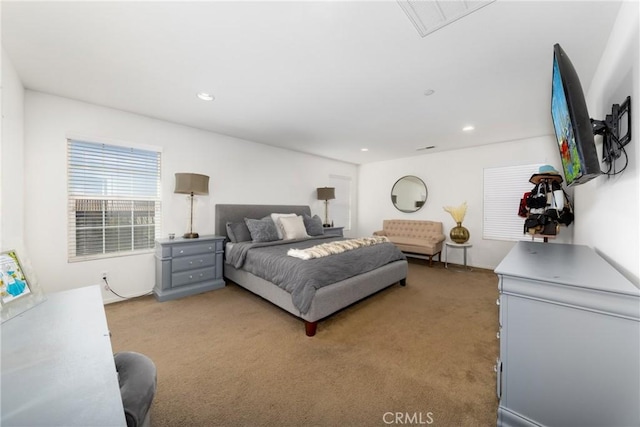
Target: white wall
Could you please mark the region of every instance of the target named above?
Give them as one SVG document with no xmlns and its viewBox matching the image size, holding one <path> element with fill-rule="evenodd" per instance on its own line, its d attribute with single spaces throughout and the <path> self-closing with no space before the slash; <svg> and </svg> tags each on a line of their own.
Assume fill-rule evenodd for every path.
<svg viewBox="0 0 640 427">
<path fill-rule="evenodd" d="M 365 165 L 361 167 L 359 194 L 360 215 L 359 220 L 360 232 L 366 234 L 380 228 L 383 218 L 433 219 L 443 221 L 447 232 L 454 224 L 449 215 L 441 209 L 445 205 L 457 205 L 464 201 L 468 202 L 469 208 L 464 223 L 471 233 L 471 264 L 479 267 L 494 268 L 514 243 L 482 240 L 482 169 L 490 167 L 539 163 L 550 164 L 561 170 L 554 136 L 545 137 L 497 144 L 459 151 L 428 154 L 417 157 Z M 628 94 L 632 97 L 633 117 L 632 140 L 626 148 L 629 156 L 629 166 L 623 174 L 613 178 L 601 177 L 576 187 L 573 192 L 575 223 L 568 228 L 562 228 L 559 238 L 554 241 L 588 245 L 593 248 L 632 282 L 639 284 L 640 242 L 640 190 L 638 166 L 640 159 L 640 150 L 637 146 L 640 133 L 637 105 L 640 101 L 639 2 L 624 2 L 592 83 L 582 82 L 588 89 L 587 102 L 592 117 L 601 119 L 610 112 L 612 103 L 622 103 Z M 429 197 L 423 209 L 414 214 L 404 214 L 394 209 L 389 199 L 390 189 L 394 182 L 403 175 L 415 175 L 425 180 L 429 189 Z"/>
<path fill-rule="evenodd" d="M 368 235 L 381 228 L 383 219 L 418 219 L 442 221 L 446 236 L 455 224 L 448 212 L 444 211 L 443 206 L 457 206 L 466 201 L 468 208 L 463 224 L 470 232 L 470 242 L 474 245 L 469 251 L 468 263 L 477 267 L 493 269 L 513 246 L 513 242 L 482 239 L 483 195 L 483 168 L 543 163 L 552 165 L 560 171 L 560 160 L 554 135 L 524 140 L 493 144 L 475 148 L 426 154 L 414 157 L 375 163 L 360 166 L 359 191 L 359 234 Z M 428 197 L 424 207 L 415 213 L 401 213 L 391 204 L 390 195 L 393 184 L 403 175 L 415 175 L 427 183 Z M 563 227 L 556 242 L 570 242 L 573 226 Z M 451 251 L 449 261 L 456 263 L 462 263 L 462 251 Z M 516 216 L 520 200 L 514 200 L 513 211 Z"/>
<path fill-rule="evenodd" d="M 24 90 L 20 80 L 10 60 L 2 48 L 2 123 L 0 151 L 0 247 L 0 251 L 12 249 L 18 250 L 18 256 L 24 255 L 24 243 L 23 239 L 24 223 L 24 177 L 23 173 L 24 163 L 24 147 L 23 132 L 24 118 L 23 114 L 24 106 Z M 21 259 L 24 263 L 27 259 Z"/>
<path fill-rule="evenodd" d="M 40 283 L 46 293 L 99 283 L 102 271 L 109 271 L 111 287 L 122 295 L 133 296 L 149 292 L 154 284 L 154 254 L 147 254 L 73 263 L 67 263 L 66 138 L 70 135 L 82 135 L 102 141 L 116 141 L 145 146 L 154 146 L 162 148 L 163 234 L 173 232 L 179 235 L 187 230 L 188 206 L 184 195 L 173 194 L 174 172 L 193 172 L 210 175 L 210 196 L 199 197 L 194 212 L 194 230 L 202 235 L 213 234 L 215 205 L 221 203 L 270 204 L 309 204 L 314 212 L 323 216 L 323 204 L 315 199 L 315 188 L 327 185 L 330 175 L 348 176 L 357 183 L 357 166 L 346 163 L 267 146 L 107 108 L 33 91 L 25 91 L 25 238 L 34 268 L 40 272 Z M 103 291 L 106 302 L 116 300 L 112 295 Z"/>
<path fill-rule="evenodd" d="M 633 113 L 632 140 L 626 147 L 629 158 L 629 164 L 626 170 L 620 175 L 608 178 L 603 176 L 575 188 L 576 215 L 574 243 L 591 246 L 634 283 L 639 284 L 640 256 L 639 242 L 640 238 L 640 213 L 639 202 L 640 196 L 639 173 L 640 151 L 638 145 L 640 132 L 638 108 L 640 101 L 640 84 L 639 7 L 638 2 L 624 2 L 621 8 L 606 48 L 587 95 L 588 108 L 592 117 L 603 120 L 606 114 L 611 114 L 611 106 L 615 103 L 622 103 L 627 96 L 631 96 Z M 617 162 L 619 168 L 624 163 L 622 158 Z M 596 140 L 601 153 L 600 137 Z"/>
</svg>

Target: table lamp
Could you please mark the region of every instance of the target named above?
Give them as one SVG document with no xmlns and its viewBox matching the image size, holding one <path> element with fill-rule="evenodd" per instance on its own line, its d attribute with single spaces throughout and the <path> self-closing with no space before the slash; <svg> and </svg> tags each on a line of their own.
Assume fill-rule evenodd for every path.
<svg viewBox="0 0 640 427">
<path fill-rule="evenodd" d="M 317 200 L 324 200 L 325 204 L 325 223 L 322 225 L 325 227 L 329 227 L 331 226 L 328 219 L 328 201 L 331 199 L 335 199 L 335 188 L 331 187 L 325 187 L 321 188 L 317 188 Z"/>
<path fill-rule="evenodd" d="M 174 193 L 181 194 L 190 194 L 190 212 L 189 231 L 182 236 L 185 238 L 197 238 L 199 237 L 198 233 L 193 233 L 193 201 L 194 195 L 208 195 L 209 177 L 205 175 L 190 173 L 175 173 L 175 188 Z"/>
</svg>

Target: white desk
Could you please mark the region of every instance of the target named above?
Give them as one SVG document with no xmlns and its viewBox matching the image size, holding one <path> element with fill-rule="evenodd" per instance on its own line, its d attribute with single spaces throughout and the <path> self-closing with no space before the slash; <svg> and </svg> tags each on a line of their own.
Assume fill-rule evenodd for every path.
<svg viewBox="0 0 640 427">
<path fill-rule="evenodd" d="M 463 255 L 464 263 L 464 267 L 467 268 L 467 252 L 468 248 L 472 247 L 472 244 L 468 243 L 458 244 L 459 243 L 449 242 L 445 242 L 445 268 L 448 268 L 448 257 L 449 259 L 448 253 L 450 248 L 461 249 L 463 249 L 464 254 Z"/>
<path fill-rule="evenodd" d="M 47 300 L 1 325 L 1 425 L 9 426 L 126 426 L 123 407 L 106 319 L 99 285 L 46 295 Z"/>
</svg>

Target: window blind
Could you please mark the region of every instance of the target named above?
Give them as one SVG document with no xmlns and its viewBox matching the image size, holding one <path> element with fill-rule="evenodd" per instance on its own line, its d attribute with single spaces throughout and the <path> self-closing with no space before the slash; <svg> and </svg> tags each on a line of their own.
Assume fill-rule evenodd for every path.
<svg viewBox="0 0 640 427">
<path fill-rule="evenodd" d="M 530 236 L 523 234 L 524 218 L 517 215 L 520 201 L 524 193 L 530 191 L 534 185 L 529 182 L 530 177 L 539 170 L 539 164 L 489 168 L 484 169 L 483 200 L 483 238 L 488 239 L 513 241 L 530 239 Z"/>
<path fill-rule="evenodd" d="M 68 253 L 69 261 L 75 261 L 130 254 L 153 249 L 155 240 L 161 233 L 161 188 L 160 184 L 161 152 L 69 139 L 67 144 L 68 164 Z"/>
</svg>

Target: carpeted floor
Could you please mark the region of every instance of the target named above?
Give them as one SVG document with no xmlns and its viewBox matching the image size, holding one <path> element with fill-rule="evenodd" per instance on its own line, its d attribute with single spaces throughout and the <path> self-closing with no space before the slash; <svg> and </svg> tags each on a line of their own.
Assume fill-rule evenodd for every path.
<svg viewBox="0 0 640 427">
<path fill-rule="evenodd" d="M 105 306 L 114 352 L 128 350 L 144 353 L 153 359 L 158 369 L 158 389 L 152 408 L 152 426 L 383 426 L 392 424 L 446 426 L 495 426 L 497 403 L 493 365 L 498 354 L 497 278 L 490 270 L 445 269 L 439 262 L 431 269 L 421 260 L 410 260 L 407 287 L 395 285 L 320 322 L 316 337 L 305 337 L 303 322 L 234 284 L 212 292 L 162 303 L 149 296 Z"/>
</svg>

